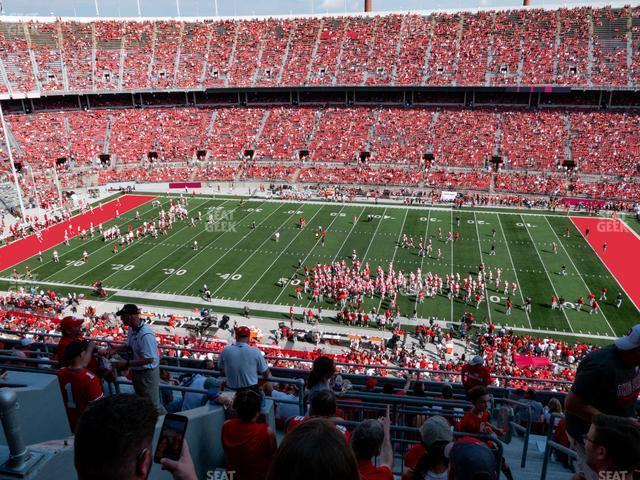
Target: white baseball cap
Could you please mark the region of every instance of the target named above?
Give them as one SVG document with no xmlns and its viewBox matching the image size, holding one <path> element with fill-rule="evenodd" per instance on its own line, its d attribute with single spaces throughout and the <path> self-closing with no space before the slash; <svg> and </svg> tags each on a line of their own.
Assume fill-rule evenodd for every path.
<svg viewBox="0 0 640 480">
<path fill-rule="evenodd" d="M 470 365 L 475 366 L 483 365 L 484 363 L 484 361 L 482 357 L 478 355 L 476 355 L 469 361 Z"/>
<path fill-rule="evenodd" d="M 626 336 L 617 339 L 613 342 L 617 348 L 621 350 L 630 350 L 640 348 L 640 324 L 630 328 Z"/>
</svg>

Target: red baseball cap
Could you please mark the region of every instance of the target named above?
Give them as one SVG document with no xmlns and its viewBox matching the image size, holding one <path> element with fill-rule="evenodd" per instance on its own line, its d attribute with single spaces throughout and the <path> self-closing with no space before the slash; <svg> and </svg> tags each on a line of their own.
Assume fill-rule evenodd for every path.
<svg viewBox="0 0 640 480">
<path fill-rule="evenodd" d="M 374 389 L 377 385 L 378 381 L 374 378 L 370 378 L 366 380 L 365 385 L 366 387 L 370 389 Z"/>
<path fill-rule="evenodd" d="M 249 327 L 245 326 L 240 326 L 235 329 L 235 333 L 237 338 L 245 338 L 243 337 L 249 338 L 251 334 L 251 331 Z"/>
<path fill-rule="evenodd" d="M 67 316 L 62 319 L 60 323 L 60 330 L 62 331 L 81 326 L 84 322 L 82 319 L 77 319 L 71 316 Z"/>
</svg>

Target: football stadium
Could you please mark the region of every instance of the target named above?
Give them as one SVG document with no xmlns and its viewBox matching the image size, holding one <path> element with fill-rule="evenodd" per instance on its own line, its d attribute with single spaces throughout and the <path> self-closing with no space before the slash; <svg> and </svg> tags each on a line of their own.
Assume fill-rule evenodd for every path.
<svg viewBox="0 0 640 480">
<path fill-rule="evenodd" d="M 452 5 L 413 0 L 288 0 L 280 2 L 181 0 L 155 1 L 0 1 L 0 453 L 0 479 L 354 479 L 640 479 L 640 4 L 461 1 Z"/>
</svg>

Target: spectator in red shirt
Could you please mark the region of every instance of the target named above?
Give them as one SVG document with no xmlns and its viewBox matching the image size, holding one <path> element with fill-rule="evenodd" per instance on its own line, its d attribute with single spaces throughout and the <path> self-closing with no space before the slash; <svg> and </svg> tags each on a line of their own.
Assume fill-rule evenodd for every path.
<svg viewBox="0 0 640 480">
<path fill-rule="evenodd" d="M 260 394 L 252 390 L 244 390 L 236 393 L 233 406 L 239 417 L 225 421 L 222 430 L 222 443 L 226 455 L 227 467 L 228 471 L 235 471 L 235 477 L 239 480 L 259 480 L 264 479 L 277 448 L 275 434 L 266 423 L 257 423 L 262 400 Z"/>
<path fill-rule="evenodd" d="M 59 383 L 71 430 L 75 431 L 78 419 L 90 403 L 99 399 L 103 396 L 101 382 L 95 374 L 85 368 L 93 352 L 93 345 L 77 340 L 72 342 L 66 347 L 63 361 L 68 366 L 59 370 L 57 374 Z"/>
<path fill-rule="evenodd" d="M 391 470 L 393 463 L 393 452 L 390 435 L 390 427 L 389 406 L 387 406 L 386 416 L 380 420 L 370 419 L 360 423 L 356 428 L 353 433 L 351 441 L 351 445 L 357 459 L 361 480 L 393 480 L 393 474 Z M 379 457 L 378 466 L 374 465 L 373 461 L 374 457 Z"/>
<path fill-rule="evenodd" d="M 479 434 L 490 433 L 504 434 L 503 430 L 497 427 L 493 426 L 490 422 L 488 407 L 490 400 L 490 396 L 485 387 L 479 386 L 469 391 L 468 396 L 473 405 L 471 409 L 467 411 L 459 423 L 457 429 L 461 432 Z"/>
<path fill-rule="evenodd" d="M 484 366 L 484 359 L 478 355 L 472 358 L 470 362 L 462 367 L 461 374 L 463 386 L 468 393 L 475 387 L 479 386 L 488 387 L 491 381 L 490 374 L 488 368 Z"/>
<path fill-rule="evenodd" d="M 500 436 L 504 435 L 504 430 L 491 424 L 488 409 L 490 397 L 485 387 L 477 386 L 468 392 L 469 399 L 473 403 L 473 407 L 467 411 L 459 423 L 457 430 L 461 432 L 477 434 L 496 434 Z M 513 478 L 510 468 L 506 463 L 503 457 L 502 470 L 508 480 Z"/>
<path fill-rule="evenodd" d="M 62 336 L 59 341 L 56 350 L 56 358 L 60 364 L 63 364 L 64 354 L 66 347 L 75 340 L 81 340 L 82 336 L 81 329 L 83 322 L 81 319 L 76 319 L 70 316 L 67 316 L 62 319 L 59 325 L 59 329 L 61 332 Z"/>
<path fill-rule="evenodd" d="M 450 424 L 444 417 L 436 415 L 431 417 L 421 426 L 420 431 L 421 443 L 414 445 L 410 448 L 405 456 L 405 469 L 403 473 L 403 480 L 422 480 L 426 478 L 433 480 L 446 480 L 448 477 L 448 461 L 445 455 L 445 448 L 449 443 L 453 441 L 453 435 Z"/>
<path fill-rule="evenodd" d="M 338 431 L 333 423 L 326 419 L 320 418 L 315 418 L 302 423 L 285 436 L 272 463 L 266 480 L 360 480 L 357 462 L 354 454 L 343 434 Z"/>
</svg>

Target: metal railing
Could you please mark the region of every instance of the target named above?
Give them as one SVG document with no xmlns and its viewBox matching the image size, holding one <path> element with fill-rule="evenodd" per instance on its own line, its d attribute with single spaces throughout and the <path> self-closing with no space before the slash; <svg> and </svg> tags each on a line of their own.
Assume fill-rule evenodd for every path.
<svg viewBox="0 0 640 480">
<path fill-rule="evenodd" d="M 420 433 L 419 428 L 414 427 L 400 426 L 392 424 L 390 428 L 392 445 L 396 444 L 400 445 L 400 452 L 397 452 L 394 447 L 394 458 L 400 459 L 400 472 L 404 471 L 404 460 L 405 454 L 408 449 L 407 446 L 419 443 Z M 498 477 L 500 476 L 500 467 L 502 463 L 504 449 L 502 443 L 493 436 L 485 434 L 476 434 L 461 432 L 453 432 L 453 438 L 470 437 L 477 438 L 486 444 L 494 453 L 496 460 L 496 469 Z M 355 428 L 361 422 L 344 420 L 338 420 L 334 423 L 348 427 Z"/>
<path fill-rule="evenodd" d="M 428 375 L 447 376 L 453 378 L 460 377 L 461 373 L 444 370 L 438 370 L 420 369 L 390 365 L 376 365 L 341 362 L 335 362 L 335 366 L 341 366 L 355 368 L 382 370 L 406 373 L 418 373 Z M 540 384 L 546 384 L 570 386 L 573 382 L 563 380 L 518 377 L 503 375 L 492 375 L 492 378 L 509 381 L 516 381 Z M 166 345 L 158 345 L 159 350 L 166 351 L 197 353 L 217 356 L 221 353 L 205 349 L 181 347 Z M 0 328 L 0 332 L 18 336 L 30 335 L 45 338 L 61 338 L 60 334 L 54 333 L 31 331 L 26 332 Z M 313 359 L 290 357 L 282 357 L 266 355 L 265 359 L 274 362 L 289 362 L 307 364 L 313 363 Z M 109 345 L 124 345 L 125 340 L 114 340 L 97 337 L 87 337 L 88 340 Z M 177 356 L 162 356 L 163 359 L 172 360 L 179 364 L 182 361 L 193 361 L 197 359 L 181 357 Z M 49 347 L 57 345 L 53 343 L 42 342 L 45 351 L 49 352 Z M 304 372 L 309 370 L 300 370 Z"/>
<path fill-rule="evenodd" d="M 58 371 L 58 362 L 42 359 L 17 357 L 4 354 L 0 356 L 0 366 L 7 370 L 18 371 L 32 373 L 40 373 L 56 375 Z M 204 374 L 211 377 L 217 377 L 221 376 L 221 372 L 214 370 L 200 369 L 165 365 L 161 365 L 160 368 L 171 372 L 197 374 L 197 373 Z M 186 393 L 208 394 L 208 390 L 197 389 L 189 387 L 161 384 L 160 389 L 175 391 Z M 297 400 L 289 399 L 281 399 L 271 398 L 275 403 L 290 404 L 299 406 L 300 415 L 304 415 L 306 410 L 305 400 L 303 395 L 299 394 Z M 270 382 L 284 383 L 296 385 L 300 394 L 304 390 L 304 380 L 287 378 L 271 377 Z M 119 385 L 132 385 L 132 383 L 127 381 L 117 380 L 113 382 L 106 382 L 109 388 L 114 387 L 116 393 L 119 393 Z M 15 365 L 15 363 L 19 363 L 35 365 L 34 367 Z M 48 368 L 37 368 L 43 364 Z"/>
<path fill-rule="evenodd" d="M 547 425 L 547 436 L 546 445 L 544 453 L 540 480 L 546 480 L 547 473 L 552 451 L 555 450 L 564 454 L 576 461 L 579 455 L 573 450 L 553 440 L 553 436 L 555 425 L 555 419 L 560 418 L 560 419 L 565 418 L 563 414 L 554 413 L 550 415 Z"/>
<path fill-rule="evenodd" d="M 520 466 L 525 469 L 530 438 L 532 420 L 532 408 L 530 404 L 506 398 L 498 398 L 500 399 L 495 399 L 497 402 L 527 409 L 528 415 L 528 419 L 526 427 L 513 420 L 508 422 L 510 428 L 524 434 L 524 440 Z"/>
</svg>

